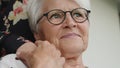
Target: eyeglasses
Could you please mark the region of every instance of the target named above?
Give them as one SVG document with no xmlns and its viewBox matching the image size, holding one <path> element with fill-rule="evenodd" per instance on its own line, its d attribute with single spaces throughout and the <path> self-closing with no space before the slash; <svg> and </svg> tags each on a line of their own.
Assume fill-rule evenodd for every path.
<svg viewBox="0 0 120 68">
<path fill-rule="evenodd" d="M 66 13 L 69 12 L 74 21 L 78 23 L 82 23 L 87 20 L 88 20 L 88 16 L 90 12 L 91 11 L 83 8 L 75 8 L 77 9 L 73 9 L 72 11 L 64 11 L 59 9 L 55 9 L 48 12 L 44 14 L 43 13 L 43 16 L 39 18 L 37 22 L 38 23 L 43 17 L 44 16 L 46 16 L 48 20 L 51 24 L 58 25 L 62 23 L 64 22 L 62 21 L 64 21 L 66 17 Z"/>
</svg>

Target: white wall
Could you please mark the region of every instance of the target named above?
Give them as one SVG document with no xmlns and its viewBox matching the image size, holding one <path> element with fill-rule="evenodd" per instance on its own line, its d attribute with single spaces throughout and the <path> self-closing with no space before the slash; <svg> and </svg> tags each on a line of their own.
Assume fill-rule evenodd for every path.
<svg viewBox="0 0 120 68">
<path fill-rule="evenodd" d="M 120 68 L 120 35 L 119 20 L 117 7 L 115 1 L 116 0 L 91 0 L 91 6 L 92 12 L 90 18 L 90 31 L 89 44 L 88 49 L 84 54 L 83 59 L 85 60 L 83 60 L 85 65 L 86 65 L 90 68 Z"/>
</svg>

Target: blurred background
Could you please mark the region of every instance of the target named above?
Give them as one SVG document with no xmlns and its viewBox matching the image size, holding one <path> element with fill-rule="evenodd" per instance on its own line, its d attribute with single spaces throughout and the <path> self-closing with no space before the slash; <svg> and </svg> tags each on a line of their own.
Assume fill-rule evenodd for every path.
<svg viewBox="0 0 120 68">
<path fill-rule="evenodd" d="M 87 51 L 85 52 L 83 57 L 85 65 L 89 66 L 87 67 L 90 68 L 120 68 L 120 0 L 90 0 L 91 4 L 91 11 L 92 11 L 90 15 L 90 28 L 89 45 Z"/>
<path fill-rule="evenodd" d="M 120 0 L 117 0 L 117 4 L 118 4 L 119 16 L 120 17 Z M 119 19 L 120 19 L 120 18 Z"/>
</svg>

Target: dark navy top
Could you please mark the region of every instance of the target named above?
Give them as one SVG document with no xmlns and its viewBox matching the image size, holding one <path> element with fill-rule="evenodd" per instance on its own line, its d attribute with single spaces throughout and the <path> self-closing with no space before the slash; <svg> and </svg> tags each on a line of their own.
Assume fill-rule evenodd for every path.
<svg viewBox="0 0 120 68">
<path fill-rule="evenodd" d="M 28 19 L 26 11 L 27 0 L 8 0 L 8 2 L 2 2 L 2 5 L 0 5 L 0 55 L 5 54 L 15 53 L 17 48 L 24 43 L 25 38 L 26 39 L 31 41 L 34 42 L 34 38 L 29 26 Z"/>
</svg>

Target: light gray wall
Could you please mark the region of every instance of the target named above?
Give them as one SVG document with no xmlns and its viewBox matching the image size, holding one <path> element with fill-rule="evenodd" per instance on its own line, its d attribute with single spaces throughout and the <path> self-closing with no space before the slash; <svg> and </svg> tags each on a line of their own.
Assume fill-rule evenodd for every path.
<svg viewBox="0 0 120 68">
<path fill-rule="evenodd" d="M 91 0 L 91 6 L 92 12 L 90 18 L 90 31 L 89 44 L 88 49 L 84 54 L 83 59 L 85 60 L 83 60 L 85 65 L 86 65 L 90 68 L 120 68 L 120 34 L 119 21 L 118 12 L 115 0 Z"/>
</svg>

